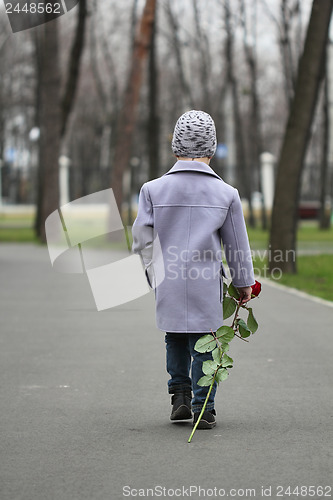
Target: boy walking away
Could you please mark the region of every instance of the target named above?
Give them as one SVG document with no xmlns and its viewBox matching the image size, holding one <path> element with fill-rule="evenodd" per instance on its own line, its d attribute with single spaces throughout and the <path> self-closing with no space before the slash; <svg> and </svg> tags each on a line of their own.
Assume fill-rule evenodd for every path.
<svg viewBox="0 0 333 500">
<path fill-rule="evenodd" d="M 251 286 L 255 283 L 250 248 L 240 200 L 237 190 L 223 181 L 208 165 L 216 150 L 216 132 L 214 122 L 210 115 L 202 111 L 193 110 L 185 113 L 178 119 L 173 133 L 172 149 L 177 159 L 175 165 L 164 175 L 143 185 L 140 191 L 138 213 L 133 226 L 133 251 L 141 255 L 150 285 L 155 288 L 157 327 L 165 333 L 167 371 L 170 376 L 168 386 L 172 407 L 171 420 L 191 419 L 193 410 L 195 424 L 202 408 L 209 388 L 196 384 L 202 375 L 202 362 L 211 358 L 211 353 L 198 353 L 193 346 L 201 336 L 216 330 L 223 324 L 222 302 L 223 298 L 223 270 L 221 243 L 222 241 L 233 284 L 238 288 L 243 304 L 251 299 Z M 206 409 L 197 428 L 210 429 L 216 425 L 214 404 L 216 385 L 211 392 Z M 153 241 L 157 242 L 162 255 L 165 276 L 163 280 L 156 279 L 160 271 L 160 262 Z"/>
</svg>

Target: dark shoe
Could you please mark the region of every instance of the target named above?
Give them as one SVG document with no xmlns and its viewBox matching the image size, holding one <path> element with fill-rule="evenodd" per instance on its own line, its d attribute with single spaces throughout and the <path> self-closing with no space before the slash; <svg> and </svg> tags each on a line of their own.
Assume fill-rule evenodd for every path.
<svg viewBox="0 0 333 500">
<path fill-rule="evenodd" d="M 172 420 L 183 420 L 192 418 L 191 405 L 191 398 L 192 400 L 191 392 L 188 391 L 184 392 L 180 392 L 173 394 L 171 400 L 172 408 L 172 412 L 170 418 Z"/>
<path fill-rule="evenodd" d="M 215 417 L 216 413 L 215 410 L 205 410 L 203 414 L 197 427 L 197 429 L 210 429 L 216 426 L 216 421 Z M 193 426 L 194 426 L 198 420 L 199 416 L 201 412 L 196 412 L 194 413 Z"/>
</svg>

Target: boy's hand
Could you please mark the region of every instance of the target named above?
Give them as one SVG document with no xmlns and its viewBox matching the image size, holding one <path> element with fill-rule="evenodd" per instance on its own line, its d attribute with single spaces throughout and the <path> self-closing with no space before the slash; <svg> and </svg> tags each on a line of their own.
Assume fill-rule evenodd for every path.
<svg viewBox="0 0 333 500">
<path fill-rule="evenodd" d="M 240 294 L 240 299 L 239 299 L 241 304 L 245 304 L 247 302 L 251 299 L 251 295 L 252 287 L 250 286 L 246 287 L 237 287 L 238 290 Z"/>
</svg>

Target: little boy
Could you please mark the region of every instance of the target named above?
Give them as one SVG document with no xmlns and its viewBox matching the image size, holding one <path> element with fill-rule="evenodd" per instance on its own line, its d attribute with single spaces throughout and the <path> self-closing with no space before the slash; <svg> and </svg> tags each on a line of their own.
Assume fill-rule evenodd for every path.
<svg viewBox="0 0 333 500">
<path fill-rule="evenodd" d="M 155 290 L 157 327 L 165 332 L 167 371 L 170 376 L 168 386 L 172 407 L 171 420 L 191 419 L 194 412 L 193 426 L 197 420 L 209 389 L 196 384 L 202 375 L 202 362 L 211 358 L 211 353 L 198 353 L 194 348 L 196 342 L 203 335 L 217 330 L 223 323 L 222 305 L 223 289 L 222 241 L 233 284 L 238 288 L 243 304 L 251 299 L 251 287 L 254 283 L 252 260 L 240 199 L 237 190 L 223 181 L 208 165 L 216 150 L 216 132 L 214 122 L 210 115 L 202 111 L 191 110 L 185 113 L 178 119 L 173 133 L 172 149 L 178 161 L 164 176 L 144 184 L 140 190 L 138 213 L 133 226 L 133 251 L 142 255 L 149 283 Z M 216 385 L 211 392 L 206 409 L 197 428 L 210 429 L 216 425 L 214 403 Z M 163 257 L 163 279 L 157 279 L 160 274 L 160 258 L 154 257 L 160 252 L 154 251 L 157 245 Z"/>
</svg>

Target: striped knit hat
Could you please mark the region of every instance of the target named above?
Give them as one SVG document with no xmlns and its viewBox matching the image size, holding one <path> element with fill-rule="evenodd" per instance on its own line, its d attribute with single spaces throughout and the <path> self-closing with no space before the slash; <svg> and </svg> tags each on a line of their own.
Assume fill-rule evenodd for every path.
<svg viewBox="0 0 333 500">
<path fill-rule="evenodd" d="M 175 126 L 172 142 L 172 151 L 177 157 L 198 158 L 211 157 L 215 154 L 217 142 L 215 125 L 211 116 L 207 112 L 196 110 L 191 110 L 180 116 Z"/>
</svg>

